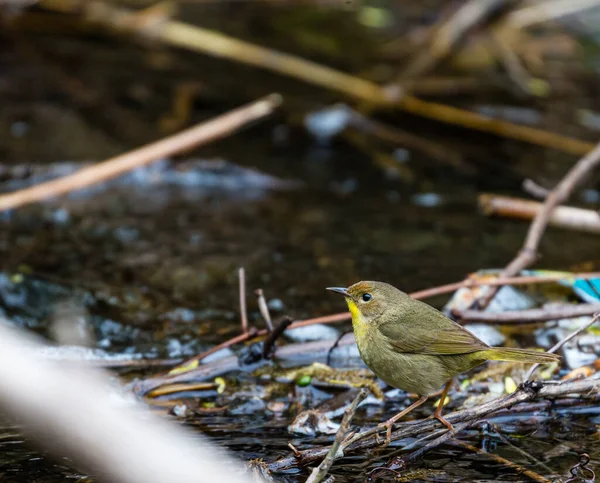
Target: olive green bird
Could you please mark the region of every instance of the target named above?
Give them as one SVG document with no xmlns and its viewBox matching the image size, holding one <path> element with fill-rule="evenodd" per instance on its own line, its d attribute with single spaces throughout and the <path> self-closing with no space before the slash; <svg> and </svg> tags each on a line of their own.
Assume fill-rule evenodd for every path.
<svg viewBox="0 0 600 483">
<path fill-rule="evenodd" d="M 389 385 L 422 396 L 416 402 L 381 425 L 386 428 L 386 442 L 390 441 L 393 424 L 405 415 L 422 404 L 432 395 L 444 387 L 441 402 L 445 399 L 454 377 L 489 360 L 531 363 L 546 363 L 558 361 L 559 355 L 522 349 L 490 347 L 470 332 L 444 315 L 433 307 L 412 298 L 407 294 L 386 283 L 373 281 L 361 281 L 347 288 L 332 287 L 327 289 L 344 295 L 352 317 L 352 324 L 360 355 L 368 367 L 381 379 Z M 449 430 L 454 431 L 452 425 L 442 417 L 443 404 L 440 403 L 432 416 L 445 425 Z"/>
</svg>

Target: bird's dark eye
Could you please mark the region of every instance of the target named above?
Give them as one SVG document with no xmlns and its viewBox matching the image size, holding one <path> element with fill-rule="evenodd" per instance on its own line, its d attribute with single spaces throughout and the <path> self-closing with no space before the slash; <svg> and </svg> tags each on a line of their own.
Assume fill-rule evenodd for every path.
<svg viewBox="0 0 600 483">
<path fill-rule="evenodd" d="M 370 293 L 366 293 L 362 295 L 362 299 L 364 302 L 368 302 L 372 299 L 372 295 Z"/>
</svg>

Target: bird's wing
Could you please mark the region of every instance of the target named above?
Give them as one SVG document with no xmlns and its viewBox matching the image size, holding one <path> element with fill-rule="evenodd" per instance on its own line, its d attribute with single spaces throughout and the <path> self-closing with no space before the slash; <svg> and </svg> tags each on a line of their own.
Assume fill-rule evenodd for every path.
<svg viewBox="0 0 600 483">
<path fill-rule="evenodd" d="M 489 346 L 458 324 L 454 322 L 429 305 L 417 301 L 420 305 L 419 310 L 407 310 L 401 317 L 391 320 L 382 321 L 379 325 L 379 330 L 397 352 L 433 355 L 448 355 L 465 354 L 487 349 Z"/>
</svg>

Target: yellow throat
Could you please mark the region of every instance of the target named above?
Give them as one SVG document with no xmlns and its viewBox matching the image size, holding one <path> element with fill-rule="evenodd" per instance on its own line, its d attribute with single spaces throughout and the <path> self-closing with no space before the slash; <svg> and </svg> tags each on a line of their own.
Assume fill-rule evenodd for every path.
<svg viewBox="0 0 600 483">
<path fill-rule="evenodd" d="M 367 330 L 367 324 L 364 320 L 356 303 L 350 298 L 346 297 L 345 299 L 352 317 L 352 323 L 354 332 L 356 340 L 362 339 L 366 336 Z"/>
</svg>

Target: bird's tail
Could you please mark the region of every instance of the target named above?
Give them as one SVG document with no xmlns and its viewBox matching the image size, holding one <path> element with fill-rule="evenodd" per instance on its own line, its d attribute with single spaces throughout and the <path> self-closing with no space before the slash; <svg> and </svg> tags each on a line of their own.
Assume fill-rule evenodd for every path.
<svg viewBox="0 0 600 483">
<path fill-rule="evenodd" d="M 558 361 L 561 358 L 557 354 L 526 349 L 510 348 L 492 348 L 484 352 L 488 360 L 507 361 L 511 361 L 527 363 L 549 363 Z"/>
</svg>

